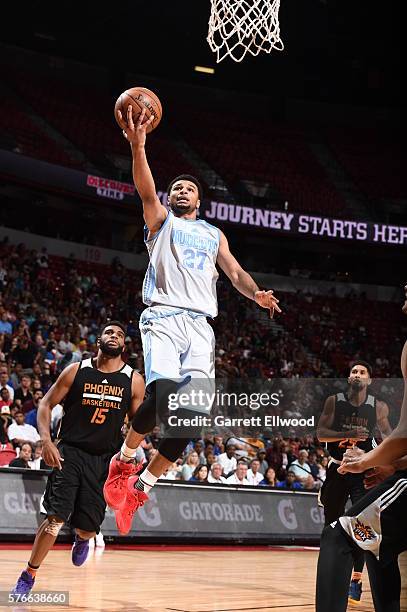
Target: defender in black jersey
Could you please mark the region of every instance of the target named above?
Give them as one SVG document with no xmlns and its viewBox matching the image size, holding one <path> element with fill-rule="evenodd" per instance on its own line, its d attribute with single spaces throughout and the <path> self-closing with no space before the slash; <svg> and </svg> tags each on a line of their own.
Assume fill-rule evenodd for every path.
<svg viewBox="0 0 407 612">
<path fill-rule="evenodd" d="M 404 380 L 404 393 L 399 422 L 396 428 L 380 445 L 366 453 L 360 449 L 349 449 L 345 452 L 342 463 L 338 470 L 340 474 L 360 474 L 370 472 L 370 484 L 377 485 L 337 521 L 325 527 L 321 539 L 317 576 L 316 603 L 316 612 L 345 612 L 347 605 L 347 592 L 354 551 L 359 548 L 365 549 L 372 595 L 376 612 L 400 612 L 400 605 L 402 580 L 398 563 L 398 555 L 407 549 L 407 347 L 406 341 L 401 356 L 401 369 Z M 406 299 L 402 309 L 407 315 L 407 286 L 405 286 Z M 389 471 L 394 474 L 386 478 Z"/>
<path fill-rule="evenodd" d="M 96 535 L 104 518 L 106 506 L 103 495 L 103 488 L 112 455 L 119 450 L 122 443 L 122 428 L 126 415 L 132 417 L 143 400 L 145 388 L 143 378 L 122 360 L 126 329 L 119 321 L 112 321 L 104 326 L 98 339 L 98 352 L 95 359 L 86 359 L 68 366 L 40 402 L 38 413 L 38 426 L 43 444 L 43 457 L 48 466 L 55 468 L 48 479 L 43 504 L 48 516 L 38 529 L 27 569 L 23 571 L 13 591 L 16 594 L 28 594 L 33 586 L 37 570 L 55 541 L 64 523 L 69 522 L 76 532 L 72 555 L 74 565 L 82 565 L 87 557 L 89 545 L 88 541 Z M 50 420 L 52 408 L 63 401 L 64 411 L 56 445 L 50 440 Z M 134 471 L 135 465 L 129 465 L 129 471 Z"/>
<path fill-rule="evenodd" d="M 350 497 L 353 505 L 366 494 L 363 474 L 350 474 L 342 475 L 337 471 L 347 449 L 357 447 L 367 452 L 375 446 L 374 433 L 377 429 L 383 438 L 391 434 L 391 428 L 388 421 L 388 407 L 385 402 L 377 400 L 373 395 L 368 393 L 368 389 L 371 382 L 371 366 L 362 360 L 351 365 L 348 381 L 349 387 L 347 394 L 341 393 L 327 397 L 318 425 L 318 439 L 322 442 L 326 442 L 330 457 L 326 478 L 320 493 L 320 503 L 324 506 L 325 525 L 331 524 L 344 514 L 346 503 Z M 354 566 L 349 592 L 349 600 L 354 603 L 360 600 L 362 585 L 361 580 L 364 562 L 364 554 L 362 550 L 355 549 Z"/>
</svg>

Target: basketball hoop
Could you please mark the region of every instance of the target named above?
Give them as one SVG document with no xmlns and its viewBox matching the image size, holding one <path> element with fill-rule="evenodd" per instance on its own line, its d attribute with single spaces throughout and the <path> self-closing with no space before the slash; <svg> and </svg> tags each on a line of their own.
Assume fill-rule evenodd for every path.
<svg viewBox="0 0 407 612">
<path fill-rule="evenodd" d="M 269 53 L 274 49 L 282 52 L 284 45 L 280 38 L 280 32 L 278 14 L 281 0 L 211 0 L 211 12 L 207 40 L 211 49 L 217 56 L 217 64 L 229 55 L 235 62 L 241 62 L 248 52 L 256 56 L 262 51 Z"/>
</svg>

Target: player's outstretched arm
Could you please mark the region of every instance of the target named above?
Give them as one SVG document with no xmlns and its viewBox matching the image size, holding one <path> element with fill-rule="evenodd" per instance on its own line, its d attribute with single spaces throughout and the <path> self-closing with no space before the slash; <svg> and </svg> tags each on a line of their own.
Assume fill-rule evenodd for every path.
<svg viewBox="0 0 407 612">
<path fill-rule="evenodd" d="M 62 468 L 61 463 L 62 459 L 57 448 L 53 443 L 51 439 L 50 432 L 51 412 L 54 406 L 61 402 L 67 394 L 73 382 L 80 365 L 79 363 L 75 363 L 68 366 L 60 375 L 55 383 L 51 387 L 43 398 L 40 400 L 37 417 L 38 428 L 41 439 L 43 443 L 43 457 L 46 464 L 52 467 Z"/>
<path fill-rule="evenodd" d="M 387 437 L 392 433 L 392 429 L 388 419 L 389 413 L 389 408 L 386 402 L 379 400 L 381 401 L 377 401 L 376 410 L 377 426 L 383 439 Z"/>
<path fill-rule="evenodd" d="M 266 291 L 261 291 L 254 280 L 240 265 L 230 251 L 227 239 L 221 231 L 220 236 L 220 242 L 217 261 L 220 267 L 225 273 L 231 281 L 235 288 L 246 297 L 253 300 L 264 308 L 269 309 L 271 318 L 275 311 L 282 312 L 278 304 L 279 300 L 274 296 L 272 290 Z"/>
<path fill-rule="evenodd" d="M 145 149 L 146 137 L 147 129 L 154 119 L 153 114 L 149 119 L 145 120 L 145 109 L 141 112 L 136 124 L 134 124 L 131 105 L 129 105 L 127 116 L 127 127 L 123 130 L 123 134 L 129 142 L 131 147 L 133 160 L 132 167 L 134 183 L 142 201 L 143 205 L 143 209 L 144 219 L 149 231 L 153 233 L 158 231 L 166 218 L 168 213 L 158 198 L 154 181 L 147 159 Z M 118 114 L 121 124 L 126 124 L 119 109 Z"/>
</svg>

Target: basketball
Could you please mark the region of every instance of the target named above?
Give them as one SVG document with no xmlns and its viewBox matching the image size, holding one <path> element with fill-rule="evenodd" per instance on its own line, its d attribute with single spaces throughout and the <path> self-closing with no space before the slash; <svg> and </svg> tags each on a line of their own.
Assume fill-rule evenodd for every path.
<svg viewBox="0 0 407 612">
<path fill-rule="evenodd" d="M 130 103 L 133 109 L 133 120 L 135 124 L 144 108 L 146 112 L 146 119 L 149 119 L 152 114 L 155 118 L 152 123 L 147 129 L 148 133 L 155 129 L 161 121 L 162 113 L 162 106 L 160 101 L 156 94 L 147 88 L 141 87 L 133 87 L 123 92 L 118 98 L 115 104 L 114 113 L 118 125 L 123 129 L 127 126 L 127 110 Z M 122 120 L 120 120 L 118 113 L 119 109 L 122 116 Z"/>
</svg>

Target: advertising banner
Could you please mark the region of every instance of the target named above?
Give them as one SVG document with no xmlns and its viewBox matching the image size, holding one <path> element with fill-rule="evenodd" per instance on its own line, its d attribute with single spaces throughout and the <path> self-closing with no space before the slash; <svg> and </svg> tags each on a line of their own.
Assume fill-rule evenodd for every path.
<svg viewBox="0 0 407 612">
<path fill-rule="evenodd" d="M 268 543 L 278 542 L 317 541 L 323 528 L 323 513 L 317 502 L 317 493 L 282 491 L 260 487 L 241 487 L 206 485 L 192 485 L 168 481 L 158 483 L 150 495 L 150 499 L 136 515 L 129 537 L 145 538 L 184 540 L 232 541 Z M 33 535 L 41 521 L 40 502 L 45 488 L 46 474 L 38 472 L 18 473 L 9 468 L 0 469 L 0 536 L 4 537 L 11 534 Z M 108 510 L 101 530 L 105 536 L 118 536 L 113 512 Z"/>
<path fill-rule="evenodd" d="M 407 226 L 399 226 L 361 221 L 346 220 L 311 214 L 271 210 L 247 205 L 204 200 L 201 204 L 201 218 L 215 225 L 219 222 L 237 225 L 256 231 L 265 231 L 282 235 L 303 236 L 388 245 L 407 245 Z M 126 203 L 132 204 L 137 196 L 134 185 L 114 179 L 59 166 L 0 149 L 0 175 L 17 177 L 29 183 L 77 194 L 108 201 L 115 205 Z M 159 190 L 158 195 L 163 204 L 167 204 L 167 193 Z"/>
</svg>

